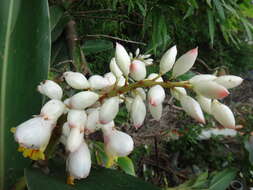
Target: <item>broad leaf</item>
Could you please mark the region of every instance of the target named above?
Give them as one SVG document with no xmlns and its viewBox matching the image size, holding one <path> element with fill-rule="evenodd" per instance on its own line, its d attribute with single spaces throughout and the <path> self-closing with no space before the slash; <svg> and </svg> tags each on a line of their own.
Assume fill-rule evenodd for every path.
<svg viewBox="0 0 253 190">
<path fill-rule="evenodd" d="M 104 51 L 113 49 L 113 43 L 111 41 L 105 40 L 88 40 L 84 43 L 83 50 L 85 53 L 87 55 L 95 53 L 103 52 Z"/>
<path fill-rule="evenodd" d="M 71 186 L 66 184 L 66 175 L 62 173 L 65 170 L 59 171 L 59 170 L 51 172 L 51 175 L 46 175 L 37 169 L 26 169 L 25 172 L 26 181 L 27 181 L 28 190 L 43 190 L 47 189 L 60 190 L 115 190 L 134 190 L 138 189 L 153 190 L 158 190 L 160 189 L 135 177 L 131 176 L 115 170 L 102 168 L 92 168 L 90 175 L 85 179 L 80 180 L 76 180 L 75 186 Z"/>
<path fill-rule="evenodd" d="M 47 1 L 21 0 L 1 0 L 0 5 L 0 91 L 0 175 L 0 189 L 9 189 L 9 186 L 14 183 L 17 178 L 23 174 L 23 169 L 25 162 L 21 154 L 17 152 L 17 144 L 14 140 L 13 135 L 10 131 L 11 128 L 30 118 L 33 114 L 38 114 L 41 103 L 41 97 L 36 90 L 36 85 L 47 76 L 50 53 L 50 30 L 48 5 Z"/>
<path fill-rule="evenodd" d="M 135 176 L 135 172 L 134 165 L 132 161 L 129 157 L 119 157 L 117 161 L 118 166 L 126 173 L 130 175 L 131 175 Z"/>
</svg>

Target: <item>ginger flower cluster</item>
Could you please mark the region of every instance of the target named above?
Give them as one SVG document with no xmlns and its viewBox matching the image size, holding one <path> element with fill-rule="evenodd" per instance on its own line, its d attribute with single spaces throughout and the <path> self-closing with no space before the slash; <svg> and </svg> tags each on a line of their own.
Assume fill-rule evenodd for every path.
<svg viewBox="0 0 253 190">
<path fill-rule="evenodd" d="M 66 97 L 60 85 L 53 81 L 47 80 L 41 83 L 38 87 L 38 91 L 50 99 L 42 108 L 39 114 L 19 125 L 13 130 L 15 139 L 19 144 L 19 151 L 23 152 L 24 156 L 36 160 L 45 158 L 44 152 L 48 144 L 59 117 L 66 114 L 66 120 L 62 126 L 62 133 L 60 139 L 61 143 L 64 144 L 67 153 L 66 166 L 69 176 L 68 183 L 73 184 L 74 179 L 78 179 L 85 178 L 89 175 L 91 167 L 91 159 L 89 147 L 86 141 L 88 135 L 96 131 L 101 130 L 104 138 L 105 151 L 111 160 L 120 157 L 129 155 L 135 146 L 132 137 L 125 133 L 115 128 L 114 120 L 118 113 L 121 106 L 125 105 L 130 115 L 132 126 L 136 129 L 140 128 L 143 124 L 148 110 L 155 120 L 160 120 L 166 95 L 165 88 L 170 88 L 170 92 L 173 97 L 179 101 L 184 111 L 199 123 L 206 123 L 203 112 L 211 115 L 223 126 L 227 128 L 235 128 L 235 119 L 233 114 L 229 107 L 219 101 L 221 99 L 229 95 L 228 89 L 233 88 L 241 84 L 243 80 L 239 76 L 227 75 L 218 77 L 211 74 L 200 74 L 193 77 L 187 81 L 177 81 L 177 77 L 182 75 L 191 69 L 198 55 L 198 48 L 190 50 L 184 54 L 177 58 L 177 48 L 174 46 L 167 50 L 160 60 L 159 69 L 159 73 L 152 73 L 147 75 L 146 67 L 154 62 L 149 55 L 141 55 L 139 49 L 136 50 L 135 57 L 130 52 L 130 55 L 121 44 L 116 43 L 115 57 L 111 58 L 110 67 L 110 72 L 103 76 L 97 75 L 93 75 L 87 79 L 82 73 L 70 71 L 63 73 L 64 82 L 77 92 L 70 97 Z M 162 76 L 170 71 L 171 76 L 171 80 L 165 81 Z M 196 95 L 195 99 L 187 94 L 187 89 L 194 91 Z"/>
</svg>

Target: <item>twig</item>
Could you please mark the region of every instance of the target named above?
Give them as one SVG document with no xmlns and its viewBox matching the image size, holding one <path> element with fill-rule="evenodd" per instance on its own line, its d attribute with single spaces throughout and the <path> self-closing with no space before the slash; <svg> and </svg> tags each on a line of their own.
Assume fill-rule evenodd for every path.
<svg viewBox="0 0 253 190">
<path fill-rule="evenodd" d="M 89 37 L 104 38 L 114 39 L 115 40 L 122 41 L 128 43 L 138 44 L 146 46 L 148 44 L 141 42 L 140 42 L 129 40 L 123 39 L 116 37 L 108 35 L 101 34 L 89 35 L 89 34 L 85 36 Z"/>
<path fill-rule="evenodd" d="M 197 61 L 201 63 L 208 71 L 214 71 L 214 69 L 210 68 L 205 62 L 205 61 L 199 58 L 197 58 Z"/>
</svg>

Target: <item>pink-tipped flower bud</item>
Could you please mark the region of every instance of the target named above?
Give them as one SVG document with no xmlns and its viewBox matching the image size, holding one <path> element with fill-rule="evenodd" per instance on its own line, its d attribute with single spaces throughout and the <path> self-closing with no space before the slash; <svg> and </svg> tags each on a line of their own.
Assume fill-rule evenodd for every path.
<svg viewBox="0 0 253 190">
<path fill-rule="evenodd" d="M 158 77 L 158 74 L 156 73 L 152 73 L 148 75 L 150 76 L 147 77 L 148 80 L 152 80 L 156 78 L 157 77 Z M 157 82 L 163 82 L 163 81 L 162 77 L 160 77 L 155 80 Z"/>
<path fill-rule="evenodd" d="M 95 109 L 94 109 L 88 114 L 87 121 L 85 128 L 85 134 L 87 134 L 87 135 L 92 133 L 99 129 L 100 128 L 99 125 L 99 108 Z"/>
<path fill-rule="evenodd" d="M 119 131 L 115 129 L 112 129 L 111 132 L 104 133 L 104 138 L 105 148 L 106 153 L 110 156 L 116 156 L 121 157 L 129 155 L 132 151 L 134 147 L 134 143 L 132 137 L 127 134 L 123 132 Z M 104 132 L 104 130 L 102 131 Z"/>
<path fill-rule="evenodd" d="M 118 66 L 125 76 L 129 76 L 128 75 L 130 71 L 130 67 L 131 61 L 129 56 L 127 52 L 123 46 L 121 44 L 117 43 L 116 44 L 115 59 Z"/>
<path fill-rule="evenodd" d="M 116 62 L 115 58 L 112 58 L 110 64 L 110 71 L 118 78 L 120 78 L 121 77 L 123 73 L 122 72 L 118 66 Z"/>
<path fill-rule="evenodd" d="M 160 73 L 163 74 L 171 70 L 174 64 L 176 59 L 177 51 L 176 45 L 174 45 L 174 46 L 170 48 L 170 49 L 166 51 L 164 55 L 162 57 L 160 63 Z"/>
<path fill-rule="evenodd" d="M 69 172 L 70 176 L 74 177 L 74 179 L 78 179 L 85 178 L 89 175 L 91 167 L 91 157 L 89 149 L 86 143 L 83 141 L 76 151 L 70 153 L 67 159 L 66 164 L 67 171 Z"/>
<path fill-rule="evenodd" d="M 181 105 L 185 112 L 197 121 L 201 123 L 205 123 L 205 119 L 202 111 L 200 106 L 198 102 L 191 97 L 189 96 L 182 95 L 180 99 L 180 101 Z"/>
<path fill-rule="evenodd" d="M 210 99 L 221 99 L 229 95 L 229 91 L 226 88 L 219 84 L 213 81 L 204 81 L 196 83 L 193 86 L 193 88 L 197 93 Z"/>
<path fill-rule="evenodd" d="M 81 129 L 84 128 L 85 125 L 87 120 L 87 116 L 85 111 L 83 110 L 73 110 L 73 109 L 68 112 L 68 114 L 67 119 L 68 123 L 71 128 L 77 128 Z"/>
<path fill-rule="evenodd" d="M 173 68 L 172 76 L 175 77 L 177 77 L 185 73 L 191 69 L 197 57 L 198 53 L 198 47 L 187 52 L 180 57 L 179 58 L 176 62 Z"/>
<path fill-rule="evenodd" d="M 133 60 L 130 66 L 130 73 L 131 79 L 132 77 L 135 81 L 139 81 L 145 79 L 146 75 L 146 67 L 145 63 L 139 60 Z"/>
<path fill-rule="evenodd" d="M 81 132 L 79 128 L 71 128 L 70 131 L 69 135 L 67 139 L 66 148 L 69 152 L 75 152 L 81 144 L 83 142 L 84 134 L 85 133 Z"/>
<path fill-rule="evenodd" d="M 211 99 L 204 97 L 205 96 L 198 95 L 196 98 L 199 103 L 201 107 L 206 113 L 211 114 Z"/>
<path fill-rule="evenodd" d="M 160 104 L 164 101 L 165 97 L 165 92 L 163 88 L 164 87 L 162 87 L 159 85 L 154 85 L 156 86 L 151 87 L 148 92 L 148 99 L 149 103 L 153 106 L 156 106 Z"/>
<path fill-rule="evenodd" d="M 17 127 L 14 136 L 15 136 L 15 140 L 21 145 L 27 148 L 39 149 L 43 147 L 46 147 L 48 143 L 51 136 L 52 131 L 55 125 L 53 122 L 49 120 L 45 120 L 44 118 L 40 117 L 35 117 L 24 122 L 18 126 Z"/>
<path fill-rule="evenodd" d="M 244 80 L 240 77 L 232 75 L 225 75 L 221 76 L 214 80 L 217 83 L 223 86 L 228 89 L 236 87 L 240 85 L 243 81 Z"/>
<path fill-rule="evenodd" d="M 99 95 L 96 93 L 89 91 L 82 91 L 84 92 L 80 92 L 76 94 L 71 97 L 69 103 L 71 108 L 74 109 L 84 109 L 92 105 L 99 99 Z"/>
<path fill-rule="evenodd" d="M 73 72 L 69 71 L 70 72 L 65 72 L 63 75 L 65 79 L 65 80 L 69 86 L 75 89 L 79 89 L 80 90 L 84 89 L 88 89 L 90 86 L 88 81 L 85 76 L 81 73 L 77 72 Z"/>
<path fill-rule="evenodd" d="M 88 81 L 89 81 L 90 85 L 91 90 L 92 89 L 99 90 L 104 88 L 108 86 L 109 86 L 109 81 L 103 77 L 99 75 L 94 75 L 90 77 Z"/>
<path fill-rule="evenodd" d="M 162 115 L 163 106 L 164 105 L 160 104 L 156 106 L 153 106 L 149 104 L 148 103 L 148 107 L 151 114 L 153 118 L 157 121 L 159 121 Z"/>
<path fill-rule="evenodd" d="M 145 119 L 146 113 L 146 107 L 142 99 L 138 94 L 134 99 L 134 100 L 132 104 L 131 111 L 130 115 L 131 113 L 131 119 L 133 123 L 133 125 L 137 130 L 142 125 Z"/>
<path fill-rule="evenodd" d="M 101 124 L 105 124 L 111 122 L 116 116 L 119 110 L 119 98 L 117 97 L 114 97 L 110 98 L 106 100 L 105 101 L 101 107 L 99 115 L 99 119 Z"/>
<path fill-rule="evenodd" d="M 189 80 L 190 83 L 193 84 L 200 82 L 205 81 L 213 80 L 217 78 L 215 75 L 205 74 L 198 74 L 200 75 L 196 75 Z"/>
<path fill-rule="evenodd" d="M 49 101 L 42 107 L 40 115 L 44 118 L 49 120 L 53 120 L 51 121 L 56 122 L 59 117 L 64 113 L 65 109 L 65 104 L 62 102 L 58 100 L 54 99 L 53 99 Z"/>
<path fill-rule="evenodd" d="M 111 72 L 107 73 L 104 75 L 104 77 L 108 82 L 109 86 L 111 86 L 115 84 L 116 80 L 116 79 L 115 75 Z"/>
<path fill-rule="evenodd" d="M 187 95 L 187 93 L 185 89 L 186 88 L 180 87 L 173 87 L 175 88 L 171 88 L 170 91 L 172 96 L 176 99 L 180 101 L 181 94 L 182 95 Z"/>
<path fill-rule="evenodd" d="M 233 114 L 229 107 L 223 104 L 216 100 L 214 100 L 211 105 L 211 110 L 212 114 L 217 121 L 222 125 L 225 127 L 230 128 L 235 128 L 235 119 Z"/>
<path fill-rule="evenodd" d="M 136 88 L 135 90 L 131 92 L 131 94 L 134 98 L 137 94 L 138 95 L 144 100 L 146 100 L 146 93 L 144 89 L 142 88 Z"/>
<path fill-rule="evenodd" d="M 42 82 L 41 82 L 39 86 L 38 84 L 37 90 L 42 94 L 49 97 L 51 99 L 56 99 L 61 100 L 63 93 L 62 88 L 55 82 L 50 80 L 46 80 Z"/>
</svg>

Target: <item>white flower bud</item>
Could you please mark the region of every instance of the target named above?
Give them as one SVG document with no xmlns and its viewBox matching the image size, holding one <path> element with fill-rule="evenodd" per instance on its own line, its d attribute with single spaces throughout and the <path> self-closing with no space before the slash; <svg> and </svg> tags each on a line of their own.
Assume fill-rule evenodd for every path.
<svg viewBox="0 0 253 190">
<path fill-rule="evenodd" d="M 116 78 L 112 72 L 108 72 L 110 73 L 106 73 L 104 76 L 104 77 L 108 82 L 109 86 L 111 86 L 115 84 L 116 80 Z"/>
<path fill-rule="evenodd" d="M 89 83 L 85 76 L 81 73 L 77 72 L 73 72 L 69 71 L 70 72 L 65 72 L 63 75 L 68 85 L 75 89 L 80 89 L 78 90 L 86 89 L 90 87 Z"/>
<path fill-rule="evenodd" d="M 198 95 L 196 98 L 199 103 L 201 107 L 206 113 L 211 114 L 211 99 L 204 97 L 205 96 Z"/>
<path fill-rule="evenodd" d="M 62 133 L 60 138 L 60 142 L 64 144 L 65 145 L 66 145 L 68 136 L 69 136 L 70 132 L 70 128 L 68 122 L 65 122 L 62 127 Z"/>
<path fill-rule="evenodd" d="M 177 77 L 185 73 L 190 70 L 194 63 L 197 57 L 198 53 L 198 47 L 187 52 L 180 57 L 179 58 L 176 62 L 173 68 L 172 76 L 175 77 Z"/>
<path fill-rule="evenodd" d="M 172 96 L 176 99 L 180 101 L 181 94 L 182 95 L 187 95 L 187 93 L 185 89 L 186 88 L 180 87 L 173 87 L 175 88 L 171 88 L 170 91 Z"/>
<path fill-rule="evenodd" d="M 88 114 L 87 121 L 85 128 L 85 134 L 87 134 L 87 135 L 92 133 L 99 129 L 100 128 L 99 125 L 99 109 L 94 109 Z"/>
<path fill-rule="evenodd" d="M 131 137 L 127 134 L 123 132 L 113 129 L 110 133 L 104 134 L 105 150 L 108 155 L 112 156 L 116 156 L 121 157 L 129 155 L 132 151 L 134 147 L 134 143 Z"/>
<path fill-rule="evenodd" d="M 217 121 L 222 125 L 225 127 L 230 128 L 235 128 L 235 119 L 233 114 L 229 107 L 221 103 L 216 100 L 214 100 L 211 105 L 211 110 L 212 114 Z"/>
<path fill-rule="evenodd" d="M 213 136 L 218 136 L 233 137 L 237 135 L 237 131 L 233 129 L 223 128 L 225 129 L 214 128 L 212 129 L 202 130 L 200 136 L 199 134 L 198 139 L 203 140 L 209 139 Z"/>
<path fill-rule="evenodd" d="M 92 89 L 99 90 L 104 88 L 108 86 L 109 86 L 109 81 L 101 76 L 99 75 L 94 75 L 90 77 L 88 81 L 89 81 L 90 85 L 91 90 Z"/>
<path fill-rule="evenodd" d="M 149 110 L 152 116 L 155 120 L 159 121 L 162 115 L 163 105 L 162 104 L 156 105 L 158 106 L 153 106 L 150 104 L 148 104 Z"/>
<path fill-rule="evenodd" d="M 69 171 L 70 176 L 74 177 L 74 179 L 78 179 L 85 178 L 89 175 L 91 167 L 91 158 L 89 149 L 86 143 L 85 144 L 84 140 L 75 152 L 71 152 L 69 156 L 68 157 L 66 164 L 68 173 Z"/>
<path fill-rule="evenodd" d="M 58 100 L 54 99 L 53 99 L 49 101 L 42 107 L 40 115 L 44 117 L 46 119 L 51 120 L 55 122 L 56 122 L 59 117 L 63 114 L 65 110 L 65 106 L 64 103 Z"/>
<path fill-rule="evenodd" d="M 123 87 L 125 85 L 126 81 L 126 79 L 122 76 L 121 76 L 118 81 L 117 86 L 119 87 Z"/>
<path fill-rule="evenodd" d="M 101 107 L 99 115 L 99 119 L 101 124 L 105 124 L 111 122 L 116 116 L 119 110 L 119 98 L 117 97 L 114 97 L 110 98 L 106 100 L 105 101 Z"/>
<path fill-rule="evenodd" d="M 174 46 L 170 48 L 170 49 L 166 51 L 164 55 L 162 57 L 160 63 L 160 73 L 163 74 L 171 70 L 175 62 L 176 57 L 177 53 L 177 49 L 175 44 Z"/>
<path fill-rule="evenodd" d="M 126 108 L 129 113 L 131 110 L 132 104 L 134 99 L 129 97 L 126 97 L 125 102 Z"/>
<path fill-rule="evenodd" d="M 137 129 L 142 125 L 145 119 L 146 113 L 146 107 L 142 99 L 138 94 L 134 99 L 133 104 L 132 102 L 131 113 L 131 119 L 133 123 L 133 126 Z"/>
<path fill-rule="evenodd" d="M 151 87 L 148 92 L 148 99 L 149 103 L 153 106 L 156 106 L 160 104 L 164 101 L 165 97 L 165 92 L 163 88 L 164 87 L 162 87 L 159 85 L 154 85 L 156 86 Z"/>
<path fill-rule="evenodd" d="M 84 109 L 92 105 L 99 99 L 99 95 L 96 93 L 89 91 L 82 91 L 84 92 L 80 92 L 74 95 L 70 98 L 70 107 L 73 109 Z"/>
<path fill-rule="evenodd" d="M 84 135 L 84 133 L 79 130 L 81 129 L 77 128 L 71 128 L 70 131 L 69 135 L 67 139 L 66 148 L 68 151 L 72 152 L 76 151 L 83 141 Z"/>
<path fill-rule="evenodd" d="M 193 88 L 197 93 L 210 99 L 221 99 L 229 95 L 229 91 L 224 87 L 220 85 L 213 81 L 204 81 L 196 83 L 193 86 Z"/>
<path fill-rule="evenodd" d="M 196 75 L 189 80 L 190 83 L 193 84 L 204 81 L 213 80 L 217 78 L 215 75 L 205 74 L 198 74 L 200 75 Z"/>
<path fill-rule="evenodd" d="M 118 78 L 120 78 L 122 75 L 123 74 L 117 64 L 115 58 L 112 58 L 110 64 L 110 71 Z"/>
<path fill-rule="evenodd" d="M 223 86 L 228 89 L 236 87 L 240 85 L 243 81 L 244 80 L 240 77 L 231 75 L 223 75 L 225 76 L 221 76 L 216 79 L 215 78 L 215 82 Z"/>
<path fill-rule="evenodd" d="M 198 102 L 191 97 L 189 96 L 182 95 L 180 99 L 180 101 L 181 105 L 185 112 L 197 121 L 201 123 L 205 123 L 205 119 L 202 111 L 200 106 Z"/>
<path fill-rule="evenodd" d="M 64 115 L 65 114 L 67 114 L 69 110 L 70 104 L 70 98 L 68 98 L 63 101 L 63 102 L 65 105 Z"/>
<path fill-rule="evenodd" d="M 129 74 L 131 61 L 129 56 L 127 52 L 123 46 L 121 44 L 117 43 L 116 44 L 115 59 L 117 64 L 122 72 L 126 76 Z"/>
<path fill-rule="evenodd" d="M 81 129 L 84 128 L 85 125 L 87 120 L 87 116 L 85 111 L 81 110 L 73 110 L 73 109 L 68 112 L 67 120 L 70 127 L 71 128 L 77 128 Z"/>
<path fill-rule="evenodd" d="M 46 80 L 42 82 L 38 86 L 37 88 L 40 93 L 47 96 L 51 99 L 56 99 L 60 100 L 62 97 L 63 93 L 62 88 L 55 82 L 50 80 Z"/>
<path fill-rule="evenodd" d="M 46 147 L 49 141 L 51 134 L 52 131 L 55 125 L 52 121 L 48 120 L 43 119 L 45 118 L 39 117 L 35 117 L 24 122 L 18 126 L 17 127 L 15 133 L 15 140 L 21 145 L 27 148 L 39 149 L 43 147 Z"/>
<path fill-rule="evenodd" d="M 112 121 L 106 124 L 98 124 L 101 129 L 102 129 L 104 137 L 106 134 L 106 136 L 110 134 L 111 134 L 112 130 L 116 130 L 114 129 L 115 125 L 114 121 Z"/>
<path fill-rule="evenodd" d="M 145 63 L 139 60 L 133 60 L 130 67 L 130 75 L 135 81 L 139 81 L 145 79 L 146 75 L 146 67 Z"/>
<path fill-rule="evenodd" d="M 136 88 L 135 90 L 131 92 L 131 94 L 134 98 L 137 94 L 138 95 L 144 100 L 146 100 L 146 93 L 144 89 L 142 88 Z"/>
<path fill-rule="evenodd" d="M 149 74 L 150 75 L 146 78 L 149 80 L 152 80 L 156 78 L 158 75 L 157 73 L 153 73 Z M 158 82 L 163 82 L 163 81 L 162 77 L 157 78 L 155 81 Z"/>
</svg>

